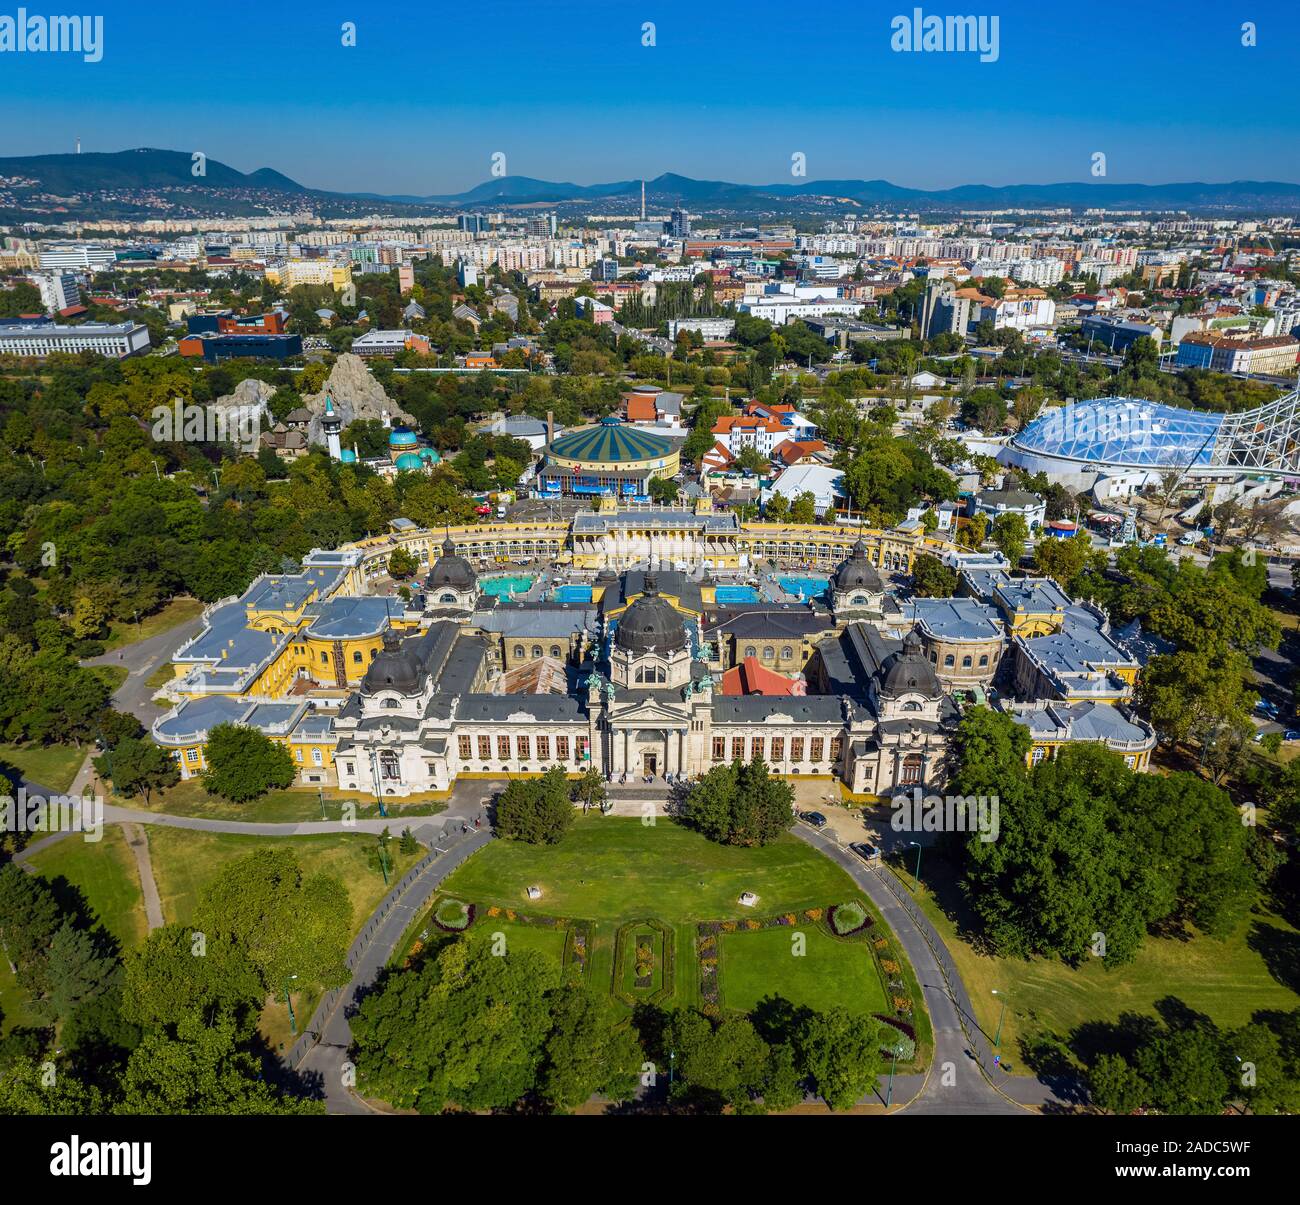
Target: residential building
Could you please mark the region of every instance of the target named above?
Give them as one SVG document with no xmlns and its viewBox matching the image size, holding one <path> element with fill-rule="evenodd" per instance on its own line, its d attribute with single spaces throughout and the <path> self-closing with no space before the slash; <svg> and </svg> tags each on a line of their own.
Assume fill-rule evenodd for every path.
<svg viewBox="0 0 1300 1205">
<path fill-rule="evenodd" d="M 103 356 L 120 359 L 147 352 L 151 344 L 147 328 L 137 323 L 108 324 L 88 323 L 72 326 L 63 326 L 43 321 L 10 320 L 0 323 L 0 354 L 43 359 L 55 352 L 73 353 L 91 350 Z"/>
</svg>

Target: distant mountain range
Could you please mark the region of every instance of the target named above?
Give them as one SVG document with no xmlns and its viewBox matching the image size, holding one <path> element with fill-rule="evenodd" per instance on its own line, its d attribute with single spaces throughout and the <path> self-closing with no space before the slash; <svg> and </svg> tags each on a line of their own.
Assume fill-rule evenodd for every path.
<svg viewBox="0 0 1300 1205">
<path fill-rule="evenodd" d="M 0 177 L 36 182 L 0 187 L 13 198 L 0 212 L 6 215 L 19 211 L 50 212 L 48 196 L 80 199 L 79 211 L 110 199 L 115 212 L 128 212 L 145 192 L 162 194 L 175 209 L 254 211 L 273 205 L 307 201 L 334 211 L 354 211 L 377 202 L 402 208 L 436 209 L 510 205 L 582 203 L 600 200 L 636 203 L 642 190 L 639 179 L 588 185 L 513 176 L 495 178 L 461 193 L 418 196 L 312 190 L 268 167 L 246 174 L 209 157 L 201 175 L 194 174 L 195 161 L 189 152 L 142 148 L 112 153 L 59 154 L 0 158 Z M 647 199 L 656 205 L 679 204 L 696 210 L 734 211 L 821 207 L 834 202 L 870 208 L 927 210 L 1045 208 L 1089 208 L 1248 212 L 1300 210 L 1300 184 L 1271 181 L 1195 182 L 1152 185 L 1081 182 L 995 186 L 965 185 L 943 190 L 912 189 L 883 180 L 826 180 L 756 185 L 696 179 L 669 173 L 645 182 Z"/>
</svg>

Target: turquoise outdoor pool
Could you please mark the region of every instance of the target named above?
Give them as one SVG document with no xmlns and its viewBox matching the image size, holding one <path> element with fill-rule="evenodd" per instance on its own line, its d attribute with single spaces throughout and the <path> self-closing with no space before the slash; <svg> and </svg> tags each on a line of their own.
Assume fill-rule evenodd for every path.
<svg viewBox="0 0 1300 1205">
<path fill-rule="evenodd" d="M 717 586 L 715 593 L 716 602 L 720 605 L 735 605 L 756 603 L 758 599 L 757 591 L 753 587 L 743 586 Z"/>
<path fill-rule="evenodd" d="M 536 578 L 528 575 L 508 575 L 483 579 L 478 583 L 482 592 L 500 598 L 508 598 L 512 595 L 524 593 L 531 588 Z"/>
<path fill-rule="evenodd" d="M 827 578 L 800 576 L 780 576 L 777 580 L 782 590 L 789 594 L 797 597 L 801 595 L 805 600 L 814 599 L 824 599 L 828 593 L 828 582 Z"/>
<path fill-rule="evenodd" d="M 590 603 L 592 599 L 592 588 L 588 586 L 576 585 L 564 585 L 555 588 L 551 595 L 552 601 L 564 603 Z"/>
</svg>

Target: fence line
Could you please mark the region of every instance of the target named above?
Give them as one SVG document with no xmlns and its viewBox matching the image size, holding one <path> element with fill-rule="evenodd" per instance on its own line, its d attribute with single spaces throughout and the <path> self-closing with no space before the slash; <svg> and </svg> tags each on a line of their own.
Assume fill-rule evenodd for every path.
<svg viewBox="0 0 1300 1205">
<path fill-rule="evenodd" d="M 361 957 L 395 905 L 435 861 L 455 852 L 461 855 L 448 861 L 443 868 L 447 873 L 465 859 L 466 851 L 459 849 L 477 831 L 472 829 L 467 833 L 455 832 L 453 826 L 447 825 L 433 841 L 433 848 L 413 866 L 379 903 L 351 945 L 344 961 L 349 971 L 354 973 Z M 327 992 L 318 1003 L 302 1033 L 283 1059 L 288 1068 L 296 1069 L 308 1052 L 320 1042 L 326 1021 L 333 1013 L 344 993 L 356 991 L 354 981 L 351 977 L 348 983 Z"/>
</svg>

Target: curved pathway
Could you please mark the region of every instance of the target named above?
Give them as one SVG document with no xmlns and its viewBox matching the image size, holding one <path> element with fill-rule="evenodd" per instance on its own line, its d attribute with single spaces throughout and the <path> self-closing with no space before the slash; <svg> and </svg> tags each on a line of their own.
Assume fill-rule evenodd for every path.
<svg viewBox="0 0 1300 1205">
<path fill-rule="evenodd" d="M 1067 1107 L 1079 1104 L 1077 1085 L 1007 1075 L 996 1068 L 992 1045 L 976 1020 L 968 992 L 940 936 L 889 869 L 880 864 L 869 865 L 823 833 L 798 822 L 792 832 L 842 867 L 870 898 L 903 946 L 920 983 L 934 1031 L 935 1053 L 925 1076 L 897 1076 L 894 1093 L 912 1097 L 900 1112 L 923 1114 L 1021 1113 L 1052 1105 Z"/>
</svg>

